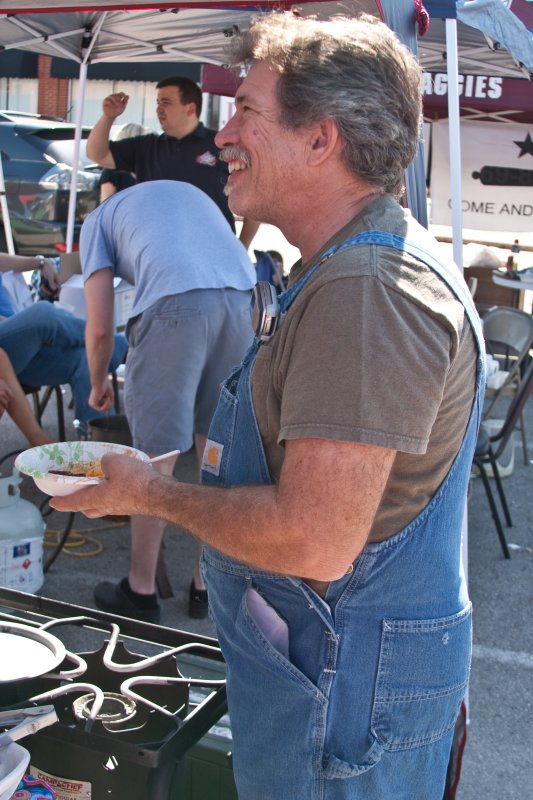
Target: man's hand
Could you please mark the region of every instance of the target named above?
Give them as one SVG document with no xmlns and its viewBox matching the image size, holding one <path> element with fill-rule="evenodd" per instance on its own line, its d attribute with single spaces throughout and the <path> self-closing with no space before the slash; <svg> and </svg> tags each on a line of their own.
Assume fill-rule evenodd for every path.
<svg viewBox="0 0 533 800">
<path fill-rule="evenodd" d="M 114 392 L 111 381 L 107 378 L 100 386 L 93 386 L 88 401 L 89 405 L 96 410 L 102 412 L 106 412 L 110 410 L 114 403 Z"/>
<path fill-rule="evenodd" d="M 53 264 L 49 259 L 45 259 L 41 270 L 41 274 L 44 280 L 46 280 L 50 289 L 54 292 L 59 292 L 61 285 L 60 279 L 58 274 Z"/>
<path fill-rule="evenodd" d="M 129 98 L 129 96 L 121 92 L 122 93 L 115 93 L 108 96 L 104 99 L 102 106 L 103 114 L 109 119 L 114 120 L 123 113 L 127 106 Z"/>
<path fill-rule="evenodd" d="M 50 498 L 49 505 L 59 511 L 67 511 L 82 512 L 86 517 L 94 518 L 109 515 L 121 515 L 147 514 L 147 501 L 149 486 L 154 480 L 161 480 L 153 466 L 129 456 L 110 454 L 102 457 L 102 468 L 106 477 L 100 483 L 66 496 Z"/>
</svg>

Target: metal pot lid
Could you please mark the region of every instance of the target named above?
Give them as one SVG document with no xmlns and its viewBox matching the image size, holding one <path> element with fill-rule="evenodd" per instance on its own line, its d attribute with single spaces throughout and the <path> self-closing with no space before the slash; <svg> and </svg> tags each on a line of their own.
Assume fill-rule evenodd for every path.
<svg viewBox="0 0 533 800">
<path fill-rule="evenodd" d="M 66 651 L 64 645 L 58 638 L 43 630 L 22 624 L 1 621 L 0 626 L 0 684 L 17 680 L 29 679 L 43 675 L 59 666 L 65 658 Z"/>
</svg>

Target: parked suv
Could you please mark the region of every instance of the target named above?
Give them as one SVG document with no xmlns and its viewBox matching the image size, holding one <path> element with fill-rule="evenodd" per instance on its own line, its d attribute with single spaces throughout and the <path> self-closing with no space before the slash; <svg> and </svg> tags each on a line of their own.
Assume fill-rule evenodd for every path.
<svg viewBox="0 0 533 800">
<path fill-rule="evenodd" d="M 11 227 L 16 253 L 23 255 L 57 255 L 65 251 L 66 229 L 74 148 L 75 126 L 55 119 L 9 111 L 0 111 L 0 148 Z M 83 128 L 80 149 L 74 240 L 77 244 L 81 224 L 87 215 L 99 204 L 98 182 L 101 169 L 88 161 L 84 150 L 90 128 Z M 0 208 L 0 251 L 7 251 L 3 220 Z"/>
</svg>

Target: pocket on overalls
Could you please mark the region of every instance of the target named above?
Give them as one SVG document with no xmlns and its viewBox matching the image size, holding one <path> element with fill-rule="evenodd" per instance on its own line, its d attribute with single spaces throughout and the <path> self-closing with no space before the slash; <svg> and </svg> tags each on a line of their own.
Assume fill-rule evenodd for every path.
<svg viewBox="0 0 533 800">
<path fill-rule="evenodd" d="M 315 622 L 315 616 L 299 592 L 295 592 L 285 577 L 276 578 L 270 573 L 259 572 L 229 558 L 206 546 L 203 551 L 202 570 L 210 595 L 211 613 L 226 660 L 231 668 L 252 676 L 253 691 L 281 695 L 285 692 L 292 696 L 309 696 L 315 703 L 321 696 L 314 681 L 306 672 L 294 663 L 291 654 L 291 624 L 289 620 L 300 613 L 307 621 L 307 628 Z M 266 583 L 269 587 L 267 592 L 263 591 Z"/>
<path fill-rule="evenodd" d="M 270 645 L 285 658 L 289 659 L 289 631 L 288 624 L 254 587 L 250 586 L 247 590 L 245 596 L 245 602 L 247 611 L 257 630 Z"/>
<path fill-rule="evenodd" d="M 372 732 L 385 749 L 391 751 L 426 745 L 436 741 L 448 733 L 454 726 L 468 681 L 471 655 L 471 604 L 450 617 L 430 620 L 383 620 L 379 663 L 372 717 Z"/>
</svg>

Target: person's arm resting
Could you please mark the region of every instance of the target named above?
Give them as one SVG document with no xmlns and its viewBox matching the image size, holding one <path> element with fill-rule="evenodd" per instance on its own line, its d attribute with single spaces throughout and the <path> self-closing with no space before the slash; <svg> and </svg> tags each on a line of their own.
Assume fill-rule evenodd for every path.
<svg viewBox="0 0 533 800">
<path fill-rule="evenodd" d="M 130 459 L 111 457 L 103 462 L 108 480 L 97 487 L 51 501 L 52 506 L 60 510 L 79 510 L 90 516 L 113 514 L 137 514 L 157 516 L 185 529 L 205 543 L 210 544 L 228 555 L 258 568 L 319 581 L 330 581 L 342 577 L 365 545 L 395 457 L 395 451 L 367 445 L 319 439 L 301 439 L 286 441 L 286 454 L 279 485 L 233 487 L 224 489 L 180 483 L 171 478 L 157 476 L 153 470 Z"/>
</svg>

